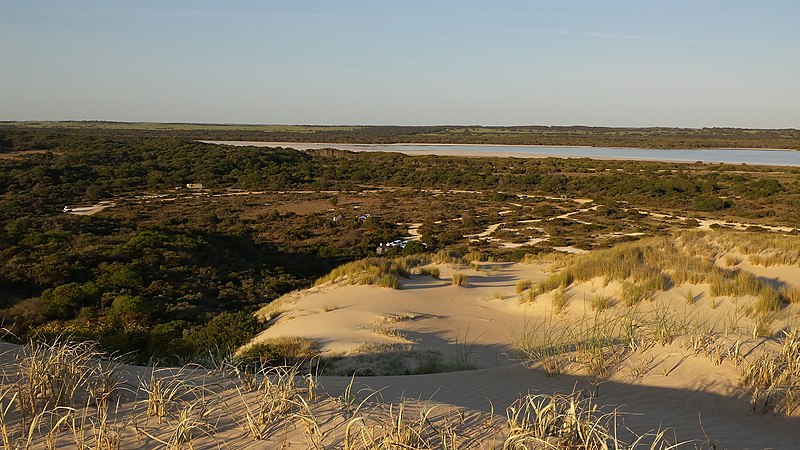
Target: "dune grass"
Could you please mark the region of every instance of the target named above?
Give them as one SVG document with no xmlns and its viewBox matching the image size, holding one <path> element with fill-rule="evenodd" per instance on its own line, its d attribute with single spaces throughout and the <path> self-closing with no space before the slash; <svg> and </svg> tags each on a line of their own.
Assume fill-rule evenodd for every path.
<svg viewBox="0 0 800 450">
<path fill-rule="evenodd" d="M 590 301 L 591 310 L 601 312 L 611 308 L 616 304 L 616 301 L 611 297 L 602 293 L 597 295 Z"/>
<path fill-rule="evenodd" d="M 754 297 L 752 312 L 757 315 L 766 315 L 779 311 L 788 303 L 800 301 L 800 295 L 797 290 L 788 286 L 777 286 L 740 268 L 727 268 L 713 263 L 713 258 L 724 252 L 712 246 L 717 241 L 701 239 L 707 234 L 695 232 L 685 232 L 674 236 L 645 239 L 632 243 L 621 244 L 611 249 L 596 251 L 586 255 L 575 256 L 563 261 L 561 269 L 540 283 L 534 288 L 537 295 L 557 289 L 563 289 L 576 283 L 602 279 L 606 283 L 616 281 L 622 283 L 622 302 L 628 306 L 633 306 L 643 301 L 652 299 L 654 294 L 682 284 L 709 284 L 711 297 Z M 787 240 L 796 241 L 796 237 L 783 237 Z M 777 242 L 773 238 L 770 243 Z"/>
<path fill-rule="evenodd" d="M 784 332 L 783 341 L 780 351 L 776 354 L 770 354 L 762 355 L 746 365 L 742 371 L 742 384 L 754 388 L 751 403 L 754 412 L 762 414 L 769 413 L 780 413 L 790 416 L 800 411 L 800 330 L 795 328 Z"/>
<path fill-rule="evenodd" d="M 355 375 L 340 393 L 330 394 L 321 389 L 316 375 L 298 366 L 241 366 L 232 359 L 219 360 L 214 368 L 206 369 L 192 364 L 179 368 L 122 368 L 114 357 L 98 353 L 90 343 L 75 344 L 65 339 L 50 343 L 33 342 L 2 354 L 5 368 L 16 368 L 15 374 L 7 373 L 0 386 L 0 444 L 5 449 L 71 448 L 88 449 L 157 448 L 172 450 L 198 448 L 282 447 L 289 439 L 301 440 L 303 448 L 386 449 L 412 449 L 531 448 L 544 441 L 563 449 L 611 448 L 620 449 L 651 448 L 673 448 L 661 433 L 636 434 L 621 424 L 617 411 L 600 406 L 580 394 L 526 395 L 505 409 L 505 421 L 492 414 L 449 407 L 433 407 L 410 400 L 383 402 L 378 391 L 357 385 Z"/>
<path fill-rule="evenodd" d="M 455 286 L 465 287 L 467 286 L 469 277 L 465 274 L 460 272 L 454 272 L 452 275 L 452 284 Z"/>
<path fill-rule="evenodd" d="M 328 274 L 316 280 L 315 285 L 318 286 L 328 282 L 340 282 L 353 285 L 374 285 L 396 289 L 400 287 L 400 277 L 408 278 L 413 268 L 429 263 L 431 261 L 425 256 L 417 255 L 395 258 L 368 258 L 348 263 L 336 268 Z"/>
<path fill-rule="evenodd" d="M 440 274 L 440 271 L 438 267 L 423 267 L 419 269 L 419 274 L 429 276 L 433 278 L 439 278 Z"/>
</svg>

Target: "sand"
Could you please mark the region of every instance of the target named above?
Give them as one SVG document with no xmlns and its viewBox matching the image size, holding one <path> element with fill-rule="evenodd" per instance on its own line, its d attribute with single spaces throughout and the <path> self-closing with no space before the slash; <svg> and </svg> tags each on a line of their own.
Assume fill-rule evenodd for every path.
<svg viewBox="0 0 800 450">
<path fill-rule="evenodd" d="M 741 386 L 742 369 L 728 353 L 735 347 L 748 362 L 779 347 L 777 339 L 752 337 L 753 319 L 740 312 L 751 298 L 711 297 L 706 284 L 683 284 L 655 294 L 652 302 L 643 302 L 637 323 L 665 311 L 685 328 L 673 339 L 650 343 L 634 350 L 619 347 L 605 357 L 611 370 L 605 375 L 590 372 L 586 366 L 569 366 L 549 377 L 541 363 L 525 363 L 516 346 L 526 334 L 537 337 L 559 330 L 575 331 L 599 323 L 622 323 L 630 318 L 630 309 L 618 302 L 599 314 L 591 309 L 592 301 L 599 297 L 618 297 L 623 284 L 596 279 L 572 284 L 568 291 L 571 298 L 561 312 L 553 312 L 554 291 L 521 303 L 515 287 L 520 280 L 539 282 L 553 273 L 562 256 L 532 264 L 483 262 L 473 266 L 438 264 L 439 278 L 413 274 L 396 289 L 331 282 L 281 297 L 261 313 L 275 317 L 271 326 L 253 341 L 258 343 L 275 337 L 300 336 L 317 339 L 324 356 L 335 357 L 329 374 L 319 376 L 319 398 L 310 402 L 313 417 L 320 429 L 318 448 L 340 448 L 355 405 L 365 400 L 362 415 L 397 414 L 397 405 L 405 402 L 409 421 L 431 407 L 431 429 L 448 423 L 473 440 L 462 440 L 460 448 L 488 448 L 503 441 L 506 409 L 526 394 L 576 394 L 608 411 L 618 411 L 620 433 L 629 428 L 639 434 L 666 429 L 675 442 L 692 442 L 697 448 L 740 449 L 797 449 L 800 438 L 800 416 L 787 417 L 773 412 L 754 414 L 751 389 Z M 195 430 L 193 449 L 231 448 L 236 449 L 315 448 L 299 417 L 290 413 L 275 422 L 264 440 L 253 440 L 244 427 L 245 412 L 266 398 L 244 388 L 235 371 L 220 372 L 191 365 L 181 369 L 157 369 L 156 374 L 170 380 L 172 375 L 201 386 L 212 431 Z M 125 365 L 121 370 L 125 384 L 118 410 L 124 419 L 116 422 L 124 448 L 151 448 L 158 444 L 144 432 L 166 441 L 177 420 L 177 411 L 161 423 L 154 418 L 146 419 L 146 396 L 140 386 L 149 382 L 153 369 Z M 438 358 L 443 365 L 469 361 L 471 370 L 427 374 L 362 376 L 354 380 L 345 374 L 356 367 L 373 371 L 412 371 L 428 358 Z M 741 258 L 736 267 L 769 280 L 800 286 L 800 267 L 795 265 L 755 266 L 740 254 L 729 254 Z M 800 304 L 786 307 L 773 324 L 776 331 L 800 324 Z M 6 377 L 11 377 L 18 364 L 11 357 L 15 347 L 0 343 L 0 363 Z M 469 275 L 467 287 L 453 286 L 449 278 L 455 271 Z M 63 432 L 59 448 L 70 448 L 71 433 Z M 297 376 L 295 382 L 303 387 L 306 379 Z M 728 255 L 717 255 L 718 265 Z"/>
<path fill-rule="evenodd" d="M 520 338 L 531 318 L 553 316 L 549 293 L 530 303 L 520 303 L 514 287 L 518 280 L 540 281 L 549 275 L 548 264 L 483 263 L 486 270 L 456 269 L 439 264 L 440 280 L 418 274 L 403 282 L 399 290 L 376 287 L 328 284 L 284 298 L 282 318 L 258 337 L 257 341 L 282 336 L 303 336 L 319 340 L 323 353 L 375 363 L 363 354 L 381 351 L 391 344 L 406 344 L 409 353 L 423 354 L 423 350 L 438 352 L 444 361 L 457 356 L 465 341 L 471 345 L 471 357 L 479 370 L 422 375 L 359 377 L 356 386 L 379 390 L 384 402 L 419 399 L 436 405 L 474 411 L 503 413 L 504 408 L 526 393 L 567 393 L 577 390 L 596 397 L 597 403 L 624 412 L 624 425 L 641 432 L 669 427 L 680 441 L 697 440 L 697 445 L 709 439 L 719 448 L 797 448 L 800 431 L 800 418 L 752 413 L 749 390 L 740 386 L 741 371 L 728 359 L 718 364 L 707 353 L 691 350 L 687 337 L 630 354 L 609 376 L 599 378 L 578 370 L 549 377 L 539 368 L 521 364 L 513 343 Z M 737 311 L 739 301 L 729 298 L 711 299 L 707 285 L 681 285 L 656 295 L 653 309 L 668 309 L 694 322 L 720 331 Z M 556 316 L 562 323 L 595 315 L 588 303 L 598 295 L 617 296 L 622 285 L 595 280 L 570 287 L 572 298 L 564 312 Z M 797 283 L 800 268 L 792 266 L 758 267 L 742 261 L 741 268 L 765 277 Z M 772 343 L 743 332 L 735 335 L 744 350 L 755 354 Z M 347 377 L 324 376 L 321 383 L 331 392 L 341 392 L 351 379 Z M 469 273 L 469 288 L 452 286 L 448 280 L 453 271 Z M 776 323 L 776 327 L 798 323 L 798 309 L 793 306 L 786 311 L 786 321 Z M 392 318 L 384 323 L 397 334 L 377 333 L 373 324 Z M 625 308 L 619 304 L 604 314 L 613 317 Z M 738 318 L 741 331 L 751 328 L 747 318 Z M 686 303 L 687 292 L 694 293 L 696 301 L 691 306 Z"/>
</svg>

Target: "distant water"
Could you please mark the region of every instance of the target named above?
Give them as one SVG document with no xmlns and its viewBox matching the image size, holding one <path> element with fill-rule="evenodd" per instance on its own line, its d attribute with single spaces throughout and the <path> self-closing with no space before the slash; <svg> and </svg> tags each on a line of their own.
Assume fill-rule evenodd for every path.
<svg viewBox="0 0 800 450">
<path fill-rule="evenodd" d="M 787 166 L 800 166 L 800 151 L 786 150 L 720 149 L 652 149 L 628 148 L 527 146 L 523 145 L 465 145 L 361 144 L 280 143 L 234 142 L 216 141 L 212 143 L 234 145 L 279 146 L 292 147 L 300 149 L 323 148 L 335 148 L 344 150 L 401 152 L 411 154 L 485 155 L 492 154 L 514 156 L 541 156 L 635 160 L 718 163 Z"/>
<path fill-rule="evenodd" d="M 578 157 L 612 159 L 668 161 L 742 164 L 792 166 L 800 166 L 800 151 L 784 150 L 719 149 L 650 149 L 628 148 L 578 147 L 561 147 L 474 145 L 374 145 L 369 150 L 415 153 L 446 152 L 458 152 L 467 155 L 471 153 L 520 153 L 561 157 Z"/>
</svg>

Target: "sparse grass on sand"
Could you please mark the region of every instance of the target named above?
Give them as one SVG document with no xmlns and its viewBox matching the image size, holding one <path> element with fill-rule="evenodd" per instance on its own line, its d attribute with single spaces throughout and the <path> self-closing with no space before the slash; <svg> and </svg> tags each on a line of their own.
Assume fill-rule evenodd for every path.
<svg viewBox="0 0 800 450">
<path fill-rule="evenodd" d="M 751 406 L 755 413 L 781 413 L 788 416 L 795 415 L 800 409 L 800 330 L 792 329 L 783 333 L 783 342 L 779 352 L 760 356 L 742 368 L 742 385 L 753 387 Z"/>
<path fill-rule="evenodd" d="M 568 395 L 525 395 L 507 408 L 505 421 L 491 414 L 467 412 L 460 408 L 434 407 L 410 400 L 393 403 L 382 403 L 379 391 L 357 388 L 354 376 L 340 394 L 326 394 L 315 375 L 298 365 L 273 367 L 242 364 L 234 359 L 220 359 L 209 369 L 193 365 L 173 369 L 123 367 L 117 359 L 98 353 L 92 344 L 61 340 L 49 343 L 35 342 L 2 353 L 5 372 L 0 389 L 0 437 L 4 449 L 61 448 L 96 449 L 140 448 L 187 449 L 292 445 L 306 448 L 383 449 L 412 449 L 533 448 L 544 442 L 557 449 L 691 448 L 689 443 L 673 444 L 663 430 L 639 435 L 622 426 L 618 411 L 602 407 L 580 393 Z"/>
<path fill-rule="evenodd" d="M 423 267 L 419 269 L 419 274 L 429 276 L 435 278 L 439 278 L 440 275 L 440 271 L 438 267 Z"/>
<path fill-rule="evenodd" d="M 631 243 L 621 244 L 613 248 L 563 259 L 557 263 L 558 271 L 533 288 L 536 295 L 556 290 L 553 295 L 556 311 L 562 305 L 564 292 L 575 283 L 601 279 L 605 285 L 614 280 L 622 284 L 621 300 L 625 305 L 632 307 L 646 300 L 652 300 L 655 294 L 686 283 L 694 285 L 706 284 L 710 286 L 708 293 L 716 304 L 716 297 L 726 297 L 740 299 L 746 304 L 747 313 L 768 326 L 771 318 L 789 304 L 800 302 L 800 293 L 796 287 L 773 283 L 737 267 L 729 268 L 721 264 L 715 264 L 715 259 L 731 249 L 733 238 L 725 232 L 705 232 L 691 231 L 668 237 L 651 238 Z M 749 232 L 746 236 L 733 236 L 743 241 L 752 236 L 758 244 L 735 244 L 742 253 L 757 251 L 761 254 L 780 254 L 786 256 L 785 260 L 791 262 L 794 249 L 800 249 L 800 239 L 793 236 L 766 237 Z M 697 299 L 687 297 L 687 303 L 692 304 Z M 767 245 L 775 245 L 777 250 L 768 250 Z"/>
</svg>

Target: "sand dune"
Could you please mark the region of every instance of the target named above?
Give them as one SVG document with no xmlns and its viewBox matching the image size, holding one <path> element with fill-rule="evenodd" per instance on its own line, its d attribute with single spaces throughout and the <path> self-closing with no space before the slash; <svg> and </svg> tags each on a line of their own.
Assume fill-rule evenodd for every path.
<svg viewBox="0 0 800 450">
<path fill-rule="evenodd" d="M 670 320 L 677 331 L 669 339 L 634 349 L 617 348 L 607 374 L 601 376 L 576 363 L 549 377 L 540 363 L 522 364 L 514 345 L 533 329 L 531 324 L 548 320 L 549 327 L 575 331 L 601 322 L 606 328 L 634 317 L 620 301 L 623 291 L 622 283 L 600 279 L 573 283 L 566 292 L 570 299 L 561 312 L 554 312 L 553 292 L 541 294 L 533 301 L 521 302 L 515 286 L 520 279 L 538 283 L 553 273 L 549 262 L 535 264 L 483 263 L 481 271 L 439 264 L 440 279 L 416 275 L 402 282 L 399 290 L 368 286 L 329 284 L 282 299 L 282 316 L 255 341 L 284 336 L 302 336 L 319 340 L 322 353 L 357 362 L 340 366 L 352 369 L 359 363 L 375 366 L 382 355 L 400 351 L 412 373 L 426 351 L 438 353 L 445 362 L 470 345 L 470 358 L 480 370 L 420 375 L 359 377 L 356 386 L 380 391 L 380 398 L 389 403 L 413 398 L 425 403 L 470 411 L 502 413 L 504 408 L 527 393 L 569 393 L 576 390 L 608 408 L 619 408 L 626 426 L 641 432 L 670 427 L 679 441 L 715 443 L 716 448 L 797 448 L 800 437 L 800 419 L 769 412 L 756 414 L 751 389 L 742 385 L 743 372 L 763 354 L 778 352 L 778 340 L 754 336 L 758 318 L 746 314 L 756 298 L 712 297 L 709 284 L 680 284 L 658 293 L 634 310 L 641 327 L 647 321 Z M 797 285 L 800 269 L 794 265 L 757 266 L 748 262 L 746 256 L 730 251 L 715 256 L 720 266 L 728 255 L 738 262 L 735 268 L 780 284 Z M 798 307 L 790 304 L 771 324 L 775 337 L 781 337 L 779 330 L 798 326 Z M 335 396 L 351 381 L 347 376 L 323 376 L 322 385 Z M 454 272 L 469 273 L 469 288 L 452 286 L 450 275 Z M 593 310 L 593 301 L 607 297 L 613 300 L 601 313 Z M 538 327 L 531 335 L 552 333 Z M 373 359 L 363 356 L 374 351 Z"/>
</svg>

